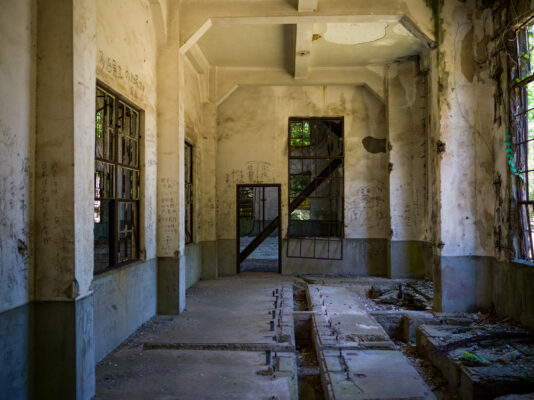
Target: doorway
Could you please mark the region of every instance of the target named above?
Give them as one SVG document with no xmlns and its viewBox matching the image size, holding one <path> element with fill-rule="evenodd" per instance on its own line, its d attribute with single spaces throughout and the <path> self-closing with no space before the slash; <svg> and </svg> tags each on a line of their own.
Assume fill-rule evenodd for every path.
<svg viewBox="0 0 534 400">
<path fill-rule="evenodd" d="M 236 218 L 236 255 L 237 273 L 244 272 L 281 272 L 281 226 L 280 217 L 281 201 L 280 184 L 245 184 L 237 186 L 236 203 L 237 207 Z"/>
</svg>

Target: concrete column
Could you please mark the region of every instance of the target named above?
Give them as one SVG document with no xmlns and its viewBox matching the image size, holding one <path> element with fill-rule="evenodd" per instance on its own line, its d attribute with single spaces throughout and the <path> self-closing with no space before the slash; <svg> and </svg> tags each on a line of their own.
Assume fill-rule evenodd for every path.
<svg viewBox="0 0 534 400">
<path fill-rule="evenodd" d="M 493 150 L 488 143 L 488 137 L 493 119 L 493 87 L 488 69 L 481 71 L 476 61 L 485 55 L 485 39 L 483 35 L 484 19 L 477 15 L 475 2 L 446 1 L 441 11 L 442 37 L 439 50 L 439 73 L 440 87 L 440 129 L 442 146 L 441 173 L 441 262 L 434 271 L 435 285 L 435 309 L 449 312 L 473 311 L 491 304 L 491 271 L 493 259 L 493 211 L 494 203 L 493 172 Z"/>
<path fill-rule="evenodd" d="M 157 119 L 158 179 L 157 186 L 158 208 L 157 217 L 158 293 L 157 311 L 161 314 L 177 314 L 183 311 L 185 307 L 185 297 L 186 283 L 184 249 L 184 134 L 184 107 L 182 95 L 184 86 L 184 61 L 179 49 L 179 37 L 178 16 L 174 10 L 169 19 L 169 35 L 167 43 L 158 50 L 157 72 L 158 108 Z"/>
<path fill-rule="evenodd" d="M 217 255 L 216 226 L 216 166 L 217 144 L 217 107 L 215 103 L 210 101 L 203 104 L 202 127 L 202 131 L 199 140 L 200 174 L 200 185 L 199 192 L 200 222 L 201 258 L 202 268 L 201 279 L 214 279 L 218 278 Z M 214 74 L 216 69 L 212 68 L 209 74 Z M 210 85 L 212 81 L 210 78 Z"/>
<path fill-rule="evenodd" d="M 93 300 L 90 286 L 93 278 L 94 146 L 94 132 L 96 65 L 96 7 L 92 0 L 48 0 L 38 2 L 36 151 L 35 188 L 35 348 L 36 392 L 40 398 L 65 398 L 88 399 L 95 394 L 93 318 Z"/>
<path fill-rule="evenodd" d="M 426 95 L 425 77 L 420 73 L 417 60 L 392 63 L 389 68 L 388 81 L 388 94 L 389 158 L 392 168 L 390 175 L 390 209 L 392 234 L 391 243 L 391 257 L 389 277 L 394 278 L 422 277 L 431 268 L 432 258 L 432 248 L 428 241 L 428 223 L 427 218 L 428 202 L 426 165 L 428 161 L 427 148 L 427 135 L 425 123 Z"/>
</svg>

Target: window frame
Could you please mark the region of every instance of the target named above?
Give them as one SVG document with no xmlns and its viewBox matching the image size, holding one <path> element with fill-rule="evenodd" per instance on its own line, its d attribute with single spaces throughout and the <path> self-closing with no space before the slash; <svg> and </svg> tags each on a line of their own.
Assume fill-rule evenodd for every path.
<svg viewBox="0 0 534 400">
<path fill-rule="evenodd" d="M 340 193 L 336 196 L 321 196 L 313 195 L 320 185 L 316 186 L 314 191 L 308 195 L 302 203 L 309 202 L 309 210 L 311 214 L 311 199 L 321 198 L 339 201 L 341 207 L 340 214 L 340 220 L 325 222 L 331 224 L 337 224 L 336 232 L 332 233 L 328 227 L 329 234 L 319 235 L 301 235 L 291 232 L 291 219 L 293 212 L 298 211 L 298 207 L 292 212 L 288 212 L 288 216 L 286 258 L 305 258 L 335 260 L 343 260 L 343 244 L 345 233 L 345 143 L 344 116 L 307 116 L 305 117 L 289 117 L 288 122 L 288 206 L 293 202 L 291 181 L 294 176 L 305 176 L 305 173 L 291 173 L 291 161 L 300 162 L 308 161 L 314 163 L 317 177 L 310 173 L 310 185 L 320 175 L 317 169 L 317 161 L 327 159 L 331 166 L 333 161 L 340 160 L 342 164 L 335 168 L 341 169 L 340 186 Z M 315 121 L 331 121 L 340 124 L 341 137 L 338 138 L 338 145 L 341 153 L 337 155 L 330 153 L 333 148 L 327 147 L 327 154 L 318 154 L 315 148 L 313 154 L 309 154 L 317 139 L 313 137 L 310 126 L 309 137 L 305 137 L 303 132 L 302 138 L 292 138 L 292 124 L 302 122 L 307 122 L 311 124 Z M 298 243 L 298 254 L 291 254 L 289 241 Z M 317 254 L 316 250 L 319 246 L 323 246 L 326 242 L 327 256 Z M 303 249 L 303 242 L 308 242 L 313 249 L 308 256 Z M 337 247 L 337 255 L 331 255 L 331 249 L 334 242 Z M 302 154 L 293 154 L 295 147 L 302 149 Z M 291 144 L 299 140 L 304 142 L 297 146 Z M 333 143 L 327 138 L 330 147 Z"/>
<path fill-rule="evenodd" d="M 95 216 L 96 214 L 96 201 L 110 201 L 109 245 L 109 265 L 102 269 L 96 270 L 96 256 L 93 261 L 94 275 L 99 275 L 126 265 L 138 262 L 141 258 L 140 244 L 141 234 L 140 222 L 142 189 L 141 162 L 141 154 L 143 133 L 142 120 L 143 110 L 136 106 L 131 100 L 97 79 L 95 91 L 95 106 L 98 99 L 98 90 L 114 99 L 113 122 L 113 156 L 111 160 L 97 157 L 97 142 L 96 132 L 99 127 L 95 125 L 95 150 L 94 155 L 95 169 L 94 188 Z M 121 204 L 133 204 L 131 211 L 132 215 L 131 222 L 132 245 L 131 257 L 120 261 L 119 256 L 121 241 L 121 229 L 120 210 Z M 97 162 L 113 165 L 113 192 L 111 197 L 97 197 L 96 190 Z M 136 137 L 132 137 L 126 133 L 119 134 L 119 125 L 118 121 L 119 109 L 121 102 L 125 111 L 127 107 L 137 114 Z M 137 181 L 132 189 L 138 193 L 130 198 L 119 195 L 119 188 L 124 194 L 124 184 L 119 181 L 119 169 L 130 170 L 135 181 L 135 171 L 137 175 Z M 122 163 L 125 160 L 119 160 L 119 154 L 123 155 L 119 148 L 121 137 L 125 140 L 136 141 L 136 160 L 135 165 Z M 109 125 L 103 122 L 103 129 L 109 129 Z M 95 123 L 96 125 L 96 114 L 98 110 L 95 109 Z M 93 222 L 96 226 L 96 217 Z"/>
</svg>

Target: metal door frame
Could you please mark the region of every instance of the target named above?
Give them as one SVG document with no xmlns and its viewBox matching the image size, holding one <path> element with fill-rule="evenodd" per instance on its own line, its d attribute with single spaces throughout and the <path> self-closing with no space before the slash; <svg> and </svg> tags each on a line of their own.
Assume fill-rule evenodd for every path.
<svg viewBox="0 0 534 400">
<path fill-rule="evenodd" d="M 282 273 L 282 234 L 281 211 L 281 184 L 262 184 L 253 183 L 249 184 L 237 184 L 236 187 L 236 258 L 236 271 L 238 275 L 241 271 L 240 270 L 240 263 L 239 259 L 240 251 L 240 230 L 239 197 L 241 187 L 274 187 L 278 189 L 278 203 L 277 201 L 278 209 L 278 217 L 280 221 L 278 228 L 278 273 Z"/>
</svg>

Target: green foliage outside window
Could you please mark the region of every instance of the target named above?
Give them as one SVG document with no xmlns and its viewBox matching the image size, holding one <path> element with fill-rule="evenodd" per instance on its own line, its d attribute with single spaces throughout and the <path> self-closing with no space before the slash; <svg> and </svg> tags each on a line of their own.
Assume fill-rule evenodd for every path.
<svg viewBox="0 0 534 400">
<path fill-rule="evenodd" d="M 100 111 L 96 113 L 96 135 L 99 140 L 102 136 L 103 132 L 103 111 Z"/>
<path fill-rule="evenodd" d="M 309 122 L 295 122 L 290 125 L 290 146 L 294 147 L 311 146 L 311 141 L 310 126 Z"/>
</svg>

